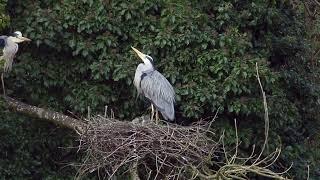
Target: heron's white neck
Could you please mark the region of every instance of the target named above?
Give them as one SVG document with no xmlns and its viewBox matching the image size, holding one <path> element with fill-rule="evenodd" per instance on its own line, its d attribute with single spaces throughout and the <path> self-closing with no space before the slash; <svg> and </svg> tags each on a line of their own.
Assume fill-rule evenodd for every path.
<svg viewBox="0 0 320 180">
<path fill-rule="evenodd" d="M 12 36 L 10 36 L 9 35 L 8 40 L 15 43 L 20 43 L 24 41 L 20 39 Z"/>
<path fill-rule="evenodd" d="M 15 38 L 11 36 L 10 36 L 7 38 L 8 42 L 14 42 L 14 40 Z"/>
</svg>

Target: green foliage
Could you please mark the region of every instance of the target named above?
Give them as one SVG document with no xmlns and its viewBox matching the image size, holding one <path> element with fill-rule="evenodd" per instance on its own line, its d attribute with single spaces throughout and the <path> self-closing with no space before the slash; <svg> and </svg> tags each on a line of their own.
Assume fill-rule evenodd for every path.
<svg viewBox="0 0 320 180">
<path fill-rule="evenodd" d="M 7 0 L 0 0 L 0 30 L 1 30 L 8 27 L 10 19 L 10 18 L 5 11 L 5 8 L 7 4 Z"/>
<path fill-rule="evenodd" d="M 30 119 L 10 112 L 1 107 L 0 116 L 1 116 L 0 133 L 0 173 L 1 179 L 72 179 L 76 172 L 74 168 L 69 165 L 69 163 L 77 161 L 76 149 L 64 148 L 75 146 L 75 142 L 73 141 L 72 134 L 69 130 L 57 128 L 53 125 L 49 125 L 45 122 Z"/>
<path fill-rule="evenodd" d="M 77 112 L 84 113 L 89 105 L 94 110 L 100 110 L 106 105 L 112 106 L 120 117 L 136 116 L 136 112 L 141 112 L 141 105 L 137 106 L 135 99 L 135 90 L 132 84 L 132 79 L 138 60 L 130 50 L 130 46 L 135 46 L 155 57 L 157 67 L 175 86 L 177 92 L 178 106 L 183 117 L 198 118 L 205 114 L 209 115 L 220 107 L 232 113 L 250 114 L 259 111 L 261 107 L 251 107 L 250 104 L 256 100 L 258 87 L 256 83 L 254 65 L 258 62 L 267 88 L 272 88 L 277 78 L 267 67 L 267 58 L 266 53 L 258 53 L 252 51 L 251 35 L 241 30 L 240 21 L 231 21 L 239 15 L 230 2 L 218 3 L 206 3 L 210 5 L 203 7 L 195 2 L 174 3 L 169 1 L 136 1 L 132 2 L 120 1 L 115 2 L 83 1 L 77 2 L 71 0 L 53 4 L 54 1 L 18 4 L 17 13 L 21 9 L 33 9 L 32 13 L 28 11 L 22 11 L 21 17 L 25 15 L 24 19 L 14 19 L 15 23 L 19 24 L 40 49 L 33 53 L 30 58 L 21 56 L 23 62 L 17 69 L 17 77 L 25 78 L 37 78 L 32 82 L 28 82 L 30 87 L 25 97 L 38 96 L 41 92 L 33 93 L 38 91 L 46 92 L 51 89 L 59 89 L 59 94 L 64 94 L 63 103 Z M 251 96 L 249 101 L 240 102 L 239 97 L 245 98 Z M 29 76 L 25 77 L 25 72 L 32 72 Z M 21 82 L 15 81 L 15 85 L 21 86 Z M 217 14 L 217 18 L 213 17 L 210 13 Z M 39 88 L 43 83 L 44 89 Z M 25 22 L 30 26 L 24 26 Z M 40 97 L 36 99 L 47 99 Z"/>
<path fill-rule="evenodd" d="M 146 107 L 141 100 L 136 101 L 136 93 L 132 83 L 135 69 L 138 63 L 138 59 L 129 48 L 133 46 L 154 57 L 157 69 L 165 75 L 174 86 L 177 94 L 176 114 L 179 121 L 193 120 L 212 116 L 219 109 L 220 122 L 217 122 L 217 128 L 230 127 L 229 120 L 238 118 L 240 138 L 245 142 L 242 148 L 246 151 L 254 142 L 260 142 L 263 136 L 263 109 L 259 87 L 255 75 L 255 63 L 258 63 L 262 82 L 267 94 L 269 103 L 272 135 L 276 140 L 270 142 L 272 147 L 278 146 L 278 135 L 285 149 L 293 144 L 300 147 L 306 134 L 311 133 L 306 126 L 307 122 L 316 122 L 319 118 L 319 86 L 311 79 L 316 76 L 309 73 L 309 66 L 306 59 L 308 48 L 304 40 L 305 34 L 302 14 L 297 14 L 286 1 L 265 1 L 261 0 L 249 1 L 227 0 L 184 1 L 162 0 L 103 1 L 93 0 L 50 0 L 46 1 L 15 1 L 10 3 L 9 9 L 13 9 L 14 13 L 12 24 L 33 40 L 31 44 L 23 45 L 14 67 L 14 71 L 6 82 L 12 91 L 10 95 L 24 99 L 29 103 L 44 106 L 65 112 L 68 110 L 84 116 L 88 106 L 95 112 L 102 112 L 107 104 L 121 118 L 131 118 L 146 112 Z M 307 149 L 284 152 L 286 165 L 290 164 L 292 159 L 297 159 Z"/>
</svg>

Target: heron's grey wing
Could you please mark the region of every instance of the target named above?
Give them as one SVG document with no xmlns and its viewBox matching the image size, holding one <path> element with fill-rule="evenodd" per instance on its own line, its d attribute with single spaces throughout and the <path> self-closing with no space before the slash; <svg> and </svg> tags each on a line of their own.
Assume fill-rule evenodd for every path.
<svg viewBox="0 0 320 180">
<path fill-rule="evenodd" d="M 4 72 L 10 72 L 12 69 L 13 60 L 18 50 L 18 44 L 17 44 L 13 42 L 9 42 L 8 39 L 5 48 L 4 46 L 3 53 L 3 58 L 5 61 L 4 68 Z"/>
<path fill-rule="evenodd" d="M 145 74 L 143 78 L 140 83 L 140 87 L 145 97 L 152 101 L 152 102 L 156 107 L 162 114 L 165 119 L 173 120 L 174 118 L 174 110 L 175 94 L 174 90 L 172 86 L 169 82 L 162 74 L 157 71 L 153 71 L 153 72 Z"/>
</svg>

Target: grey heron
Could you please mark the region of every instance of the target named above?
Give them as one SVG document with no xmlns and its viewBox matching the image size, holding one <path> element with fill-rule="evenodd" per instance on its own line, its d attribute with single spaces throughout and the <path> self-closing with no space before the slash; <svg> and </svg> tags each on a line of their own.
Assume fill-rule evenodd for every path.
<svg viewBox="0 0 320 180">
<path fill-rule="evenodd" d="M 0 58 L 0 60 L 4 60 L 4 67 L 3 72 L 1 76 L 3 91 L 5 95 L 5 93 L 3 77 L 3 73 L 7 73 L 11 71 L 12 69 L 12 65 L 14 57 L 18 50 L 18 43 L 20 43 L 26 41 L 31 41 L 31 40 L 25 37 L 23 37 L 21 32 L 20 31 L 16 31 L 10 36 L 0 36 L 0 47 L 3 48 L 3 54 Z"/>
<path fill-rule="evenodd" d="M 158 121 L 158 111 L 160 111 L 162 115 L 165 120 L 173 121 L 175 117 L 174 106 L 175 98 L 175 94 L 174 90 L 172 86 L 166 78 L 159 72 L 155 68 L 153 64 L 153 59 L 151 56 L 144 54 L 135 48 L 131 47 L 135 52 L 139 56 L 143 62 L 139 64 L 136 70 L 134 80 L 134 84 L 137 89 L 138 93 L 144 95 L 151 102 L 151 106 L 152 110 L 151 119 L 153 119 L 154 115 L 154 108 L 156 108 L 156 121 Z"/>
</svg>

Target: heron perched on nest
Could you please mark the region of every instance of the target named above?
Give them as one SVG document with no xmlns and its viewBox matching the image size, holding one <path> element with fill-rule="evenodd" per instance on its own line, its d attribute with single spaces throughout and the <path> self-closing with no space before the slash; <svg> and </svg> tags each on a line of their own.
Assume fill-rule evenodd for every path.
<svg viewBox="0 0 320 180">
<path fill-rule="evenodd" d="M 154 68 L 153 61 L 152 57 L 144 54 L 135 48 L 133 46 L 132 49 L 134 50 L 144 63 L 140 63 L 137 68 L 135 74 L 134 80 L 134 84 L 137 89 L 138 93 L 144 95 L 147 99 L 151 101 L 151 107 L 152 111 L 151 116 L 151 121 L 154 116 L 154 110 L 156 113 L 156 123 L 159 119 L 158 115 L 158 111 L 160 111 L 162 115 L 165 120 L 173 121 L 175 116 L 174 107 L 175 98 L 175 94 L 174 90 L 172 86 L 166 78 L 159 72 Z"/>
<path fill-rule="evenodd" d="M 31 41 L 31 40 L 25 37 L 23 37 L 21 32 L 20 31 L 16 31 L 10 36 L 0 36 L 0 47 L 3 48 L 3 54 L 0 58 L 0 60 L 4 60 L 4 67 L 3 72 L 1 76 L 3 91 L 5 95 L 5 93 L 3 77 L 3 73 L 7 73 L 11 71 L 12 69 L 12 65 L 14 57 L 18 50 L 18 43 L 20 43 L 26 41 Z"/>
</svg>

